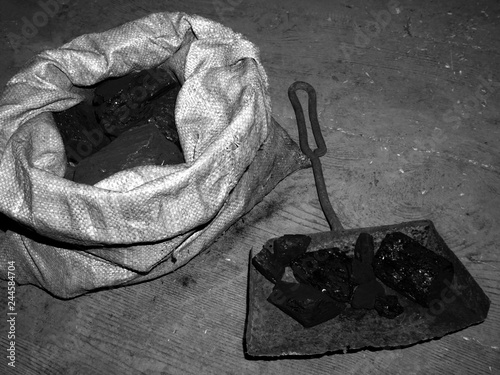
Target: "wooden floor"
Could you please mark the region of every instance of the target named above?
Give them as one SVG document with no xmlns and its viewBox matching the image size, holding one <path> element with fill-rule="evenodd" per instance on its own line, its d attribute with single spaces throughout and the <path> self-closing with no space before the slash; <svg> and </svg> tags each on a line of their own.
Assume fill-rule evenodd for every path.
<svg viewBox="0 0 500 375">
<path fill-rule="evenodd" d="M 31 19 L 40 8 L 36 1 L 2 0 L 0 22 L 0 82 L 2 86 L 31 56 L 44 49 L 57 47 L 81 34 L 101 31 L 156 11 L 183 11 L 211 18 L 242 33 L 258 46 L 269 78 L 274 118 L 297 140 L 294 117 L 286 89 L 295 79 L 309 82 L 317 89 L 319 118 L 329 150 L 322 160 L 329 194 L 342 223 L 348 228 L 398 223 L 423 218 L 431 219 L 444 239 L 491 299 L 490 315 L 483 323 L 426 343 L 395 350 L 369 350 L 304 359 L 259 360 L 244 358 L 243 341 L 245 327 L 248 257 L 250 249 L 259 250 L 267 239 L 289 233 L 312 233 L 329 230 L 317 200 L 310 169 L 300 170 L 285 180 L 213 246 L 176 272 L 147 283 L 90 294 L 65 302 L 33 286 L 18 286 L 17 356 L 15 370 L 7 366 L 6 282 L 1 281 L 0 373 L 27 374 L 383 374 L 500 374 L 500 154 L 500 3 L 494 0 L 435 2 L 398 1 L 198 0 L 112 0 L 94 1 L 72 0 L 35 33 L 13 49 L 5 37 L 11 33 L 21 34 L 24 18 Z"/>
</svg>

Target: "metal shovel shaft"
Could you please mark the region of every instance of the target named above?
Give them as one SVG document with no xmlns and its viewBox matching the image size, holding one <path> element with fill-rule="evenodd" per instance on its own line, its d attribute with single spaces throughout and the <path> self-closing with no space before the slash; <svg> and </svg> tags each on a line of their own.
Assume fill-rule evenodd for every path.
<svg viewBox="0 0 500 375">
<path fill-rule="evenodd" d="M 299 136 L 299 141 L 300 147 L 303 153 L 310 158 L 312 165 L 315 182 L 319 201 L 331 231 L 341 231 L 344 229 L 333 208 L 329 199 L 327 190 L 324 179 L 320 157 L 326 154 L 327 148 L 324 140 L 321 131 L 317 116 L 317 108 L 316 93 L 313 87 L 309 83 L 298 81 L 292 84 L 288 90 L 288 95 L 296 116 Z M 317 148 L 313 150 L 309 147 L 307 131 L 303 109 L 296 93 L 299 89 L 306 92 L 308 96 L 308 110 L 311 127 Z"/>
</svg>

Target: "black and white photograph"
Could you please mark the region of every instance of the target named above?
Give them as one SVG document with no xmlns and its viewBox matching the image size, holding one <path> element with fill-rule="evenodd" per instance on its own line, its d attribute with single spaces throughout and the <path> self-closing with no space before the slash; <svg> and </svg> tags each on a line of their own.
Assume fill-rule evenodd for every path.
<svg viewBox="0 0 500 375">
<path fill-rule="evenodd" d="M 500 1 L 331 0 L 0 0 L 0 349 L 0 375 L 435 375 L 500 375 Z"/>
</svg>

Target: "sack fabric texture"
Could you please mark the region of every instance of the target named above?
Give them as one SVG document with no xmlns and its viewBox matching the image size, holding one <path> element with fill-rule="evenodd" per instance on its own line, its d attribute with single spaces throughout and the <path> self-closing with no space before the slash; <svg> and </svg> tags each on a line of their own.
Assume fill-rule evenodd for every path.
<svg viewBox="0 0 500 375">
<path fill-rule="evenodd" d="M 215 22 L 198 16 L 181 13 L 156 13 L 104 32 L 83 35 L 57 49 L 44 51 L 36 56 L 8 82 L 0 99 L 0 219 L 5 230 L 0 233 L 0 278 L 7 279 L 9 262 L 15 262 L 15 279 L 20 284 L 34 284 L 61 298 L 71 298 L 94 290 L 144 281 L 166 274 L 183 265 L 211 244 L 240 217 L 247 212 L 290 173 L 309 164 L 307 159 L 285 132 L 272 118 L 267 76 L 259 58 L 258 48 L 241 35 Z M 173 70 L 183 84 L 176 102 L 175 117 L 185 162 L 179 165 L 143 166 L 121 171 L 91 186 L 77 183 L 63 178 L 66 168 L 65 148 L 51 112 L 67 109 L 84 100 L 92 90 L 91 86 L 107 78 L 122 76 L 132 72 L 164 66 Z"/>
</svg>

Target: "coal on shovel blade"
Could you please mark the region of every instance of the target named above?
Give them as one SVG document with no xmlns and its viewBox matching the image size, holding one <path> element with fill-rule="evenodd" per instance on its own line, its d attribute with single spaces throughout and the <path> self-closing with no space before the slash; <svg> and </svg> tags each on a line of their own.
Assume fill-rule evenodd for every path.
<svg viewBox="0 0 500 375">
<path fill-rule="evenodd" d="M 337 316 L 345 309 L 345 304 L 336 301 L 327 295 L 308 285 L 299 283 L 292 283 L 280 282 L 275 285 L 272 294 L 268 297 L 268 301 L 293 318 L 306 328 L 320 324 Z"/>
<path fill-rule="evenodd" d="M 310 234 L 311 240 L 308 251 L 336 247 L 353 256 L 356 241 L 362 231 L 373 235 L 375 249 L 378 249 L 382 241 L 388 233 L 399 231 L 412 238 L 428 249 L 445 258 L 453 264 L 454 273 L 453 280 L 441 292 L 440 297 L 429 302 L 429 307 L 425 307 L 403 296 L 386 286 L 386 294 L 397 295 L 404 312 L 392 319 L 379 316 L 375 310 L 358 310 L 348 307 L 339 316 L 312 327 L 306 328 L 266 300 L 275 286 L 249 263 L 248 313 L 245 337 L 245 348 L 248 358 L 315 355 L 332 352 L 339 353 L 346 350 L 356 350 L 369 347 L 387 349 L 410 345 L 444 336 L 481 322 L 487 317 L 490 301 L 481 288 L 456 256 L 448 247 L 437 232 L 432 222 L 427 220 L 423 220 L 395 225 L 349 230 L 339 233 L 329 232 Z"/>
</svg>

